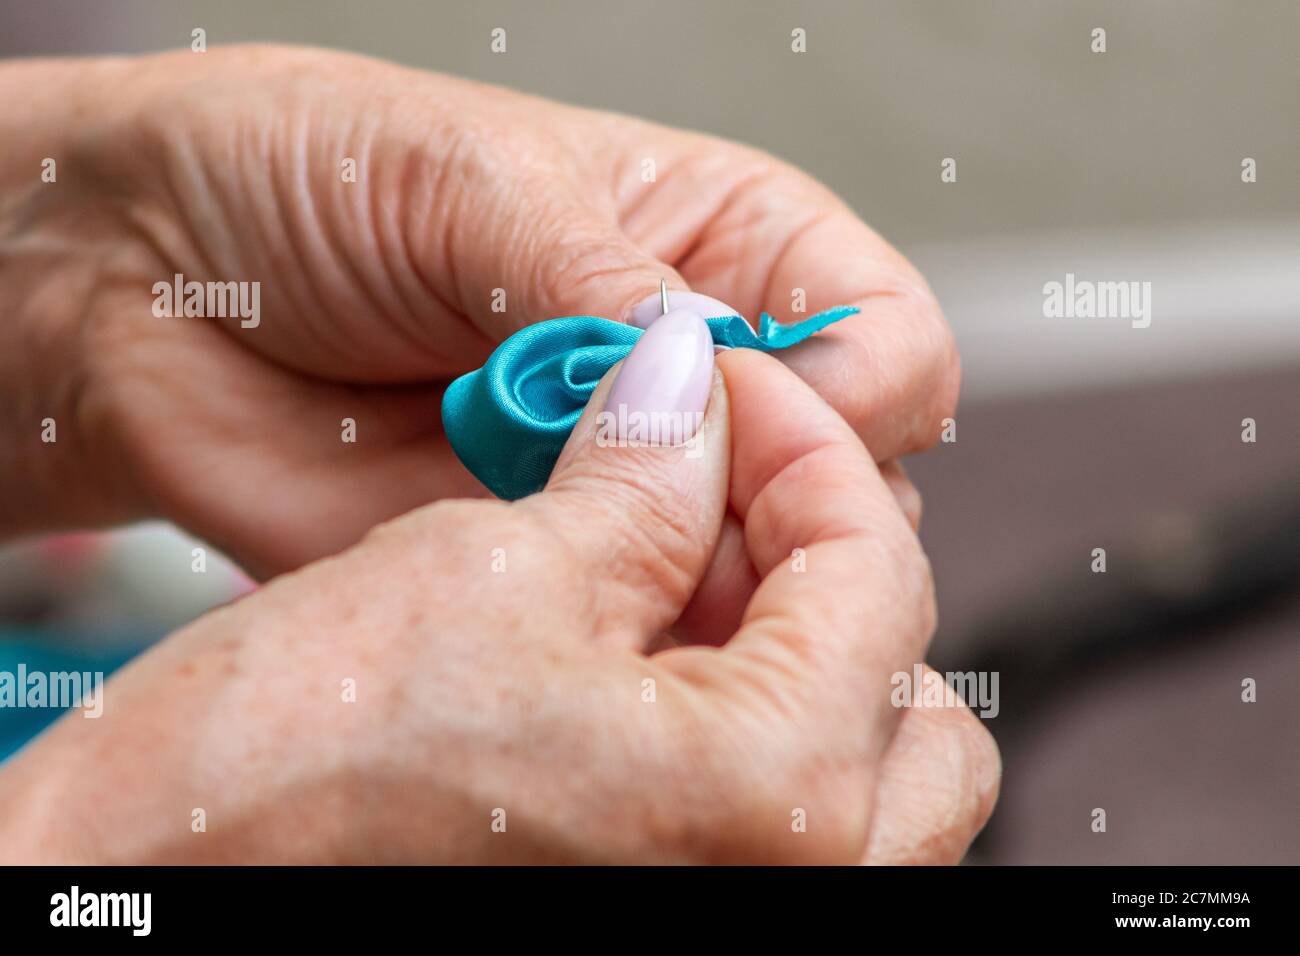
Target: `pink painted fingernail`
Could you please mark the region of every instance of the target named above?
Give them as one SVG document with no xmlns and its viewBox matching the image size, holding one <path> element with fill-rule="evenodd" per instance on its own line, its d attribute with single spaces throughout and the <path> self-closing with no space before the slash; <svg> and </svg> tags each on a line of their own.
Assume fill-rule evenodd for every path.
<svg viewBox="0 0 1300 956">
<path fill-rule="evenodd" d="M 656 320 L 642 335 L 626 358 L 610 391 L 604 411 L 611 416 L 619 439 L 633 445 L 680 445 L 692 439 L 702 422 L 712 386 L 714 359 L 713 341 L 708 326 L 699 313 L 689 309 L 674 309 Z"/>
<path fill-rule="evenodd" d="M 668 295 L 670 312 L 682 309 L 690 309 L 705 319 L 723 317 L 740 314 L 735 309 L 721 301 L 702 294 L 685 291 L 669 291 Z M 627 316 L 627 323 L 642 328 L 648 328 L 662 317 L 663 313 L 660 294 L 656 292 L 632 307 Z"/>
</svg>

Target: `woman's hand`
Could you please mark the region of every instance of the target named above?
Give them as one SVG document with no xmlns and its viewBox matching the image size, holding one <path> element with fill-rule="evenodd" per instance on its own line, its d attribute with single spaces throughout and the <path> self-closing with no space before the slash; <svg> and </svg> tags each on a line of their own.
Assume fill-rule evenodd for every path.
<svg viewBox="0 0 1300 956">
<path fill-rule="evenodd" d="M 789 319 L 796 288 L 806 290 L 808 312 L 838 303 L 864 310 L 785 354 L 784 360 L 844 416 L 880 462 L 933 443 L 955 402 L 958 374 L 951 338 L 932 297 L 915 271 L 827 190 L 773 157 L 732 143 L 341 53 L 267 46 L 116 60 L 19 63 L 0 68 L 0 96 L 25 111 L 6 124 L 6 157 L 0 157 L 0 299 L 4 304 L 4 404 L 16 411 L 0 434 L 26 464 L 0 496 L 0 534 L 162 514 L 223 547 L 259 576 L 278 573 L 351 545 L 373 524 L 440 497 L 481 493 L 440 434 L 439 400 L 446 380 L 480 365 L 495 344 L 525 324 L 572 313 L 627 319 L 660 281 L 719 297 L 750 318 L 763 309 Z M 260 283 L 257 324 L 239 318 L 158 318 L 154 285 L 184 281 Z M 45 416 L 57 419 L 59 445 L 39 442 Z M 42 156 L 57 160 L 57 181 L 41 182 Z M 356 443 L 342 441 L 344 418 L 356 421 Z"/>
<path fill-rule="evenodd" d="M 593 438 L 611 381 L 603 381 L 544 493 L 517 502 L 455 501 L 427 506 L 378 528 L 354 548 L 275 581 L 166 639 L 106 685 L 102 720 L 68 716 L 0 773 L 0 853 L 27 860 L 293 862 L 950 862 L 958 859 L 991 810 L 1000 771 L 992 740 L 966 708 L 897 709 L 890 704 L 891 676 L 922 658 L 934 617 L 929 567 L 894 496 L 854 432 L 796 376 L 770 356 L 739 350 L 721 354 L 696 455 L 687 449 L 610 447 Z M 744 555 L 761 579 L 734 633 L 698 633 L 707 644 L 657 650 L 709 567 L 727 509 L 738 517 Z"/>
</svg>

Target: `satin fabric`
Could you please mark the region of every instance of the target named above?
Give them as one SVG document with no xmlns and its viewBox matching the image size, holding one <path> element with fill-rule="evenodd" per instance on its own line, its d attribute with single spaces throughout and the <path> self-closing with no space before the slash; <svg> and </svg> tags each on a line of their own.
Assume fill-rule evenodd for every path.
<svg viewBox="0 0 1300 956">
<path fill-rule="evenodd" d="M 526 327 L 504 341 L 481 368 L 455 379 L 445 392 L 442 407 L 443 428 L 451 446 L 468 470 L 498 497 L 512 501 L 543 489 L 567 440 L 601 378 L 613 365 L 625 358 L 643 332 L 640 328 L 592 316 L 556 318 Z M 764 312 L 757 334 L 740 315 L 706 319 L 716 345 L 773 352 L 797 344 L 825 327 L 859 311 L 852 307 L 836 307 L 792 324 L 781 324 Z"/>
</svg>

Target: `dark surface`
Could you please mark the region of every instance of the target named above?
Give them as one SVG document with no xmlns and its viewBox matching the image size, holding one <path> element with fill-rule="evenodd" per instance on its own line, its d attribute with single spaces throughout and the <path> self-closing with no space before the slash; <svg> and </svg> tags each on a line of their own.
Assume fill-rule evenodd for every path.
<svg viewBox="0 0 1300 956">
<path fill-rule="evenodd" d="M 931 659 L 942 671 L 994 667 L 1001 672 L 1001 715 L 988 723 L 1003 748 L 1005 774 L 1001 802 L 975 858 L 995 863 L 1300 863 L 1300 733 L 1296 689 L 1300 684 L 1300 536 L 1289 533 L 1300 513 L 1300 368 L 1247 375 L 975 406 L 958 413 L 958 440 L 907 463 L 926 500 L 923 536 L 937 575 L 941 621 Z M 1256 444 L 1241 442 L 1242 420 L 1249 416 L 1259 424 Z M 1107 548 L 1107 573 L 1093 574 L 1091 551 Z M 1242 679 L 1256 679 L 1258 702 L 1242 703 Z M 1107 811 L 1107 833 L 1091 832 L 1092 809 Z"/>
</svg>

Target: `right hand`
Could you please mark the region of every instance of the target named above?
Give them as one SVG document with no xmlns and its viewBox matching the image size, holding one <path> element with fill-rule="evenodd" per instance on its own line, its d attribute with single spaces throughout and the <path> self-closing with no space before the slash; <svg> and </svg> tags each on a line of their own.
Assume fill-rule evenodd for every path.
<svg viewBox="0 0 1300 956">
<path fill-rule="evenodd" d="M 545 492 L 518 502 L 450 501 L 428 506 L 381 526 L 356 547 L 281 578 L 171 636 L 108 682 L 100 721 L 69 715 L 0 772 L 0 851 L 15 860 L 111 862 L 956 862 L 991 810 L 999 774 L 996 748 L 967 709 L 897 709 L 890 705 L 890 676 L 922 658 L 935 619 L 929 569 L 915 536 L 860 439 L 799 377 L 768 356 L 739 349 L 721 355 L 697 460 L 674 448 L 596 447 L 590 407 Z M 762 578 L 734 634 L 714 634 L 711 644 L 650 652 L 684 608 L 708 567 L 728 507 L 741 523 L 747 559 Z M 192 832 L 193 812 L 202 808 L 207 832 Z M 344 701 L 344 681 L 355 681 L 355 702 Z M 497 810 L 505 811 L 505 833 L 491 827 Z M 602 408 L 608 377 L 591 404 Z M 790 561 L 798 547 L 805 571 Z"/>
</svg>

